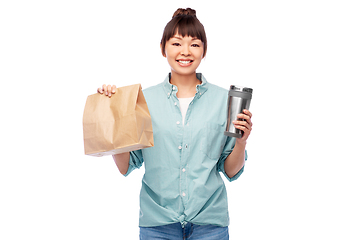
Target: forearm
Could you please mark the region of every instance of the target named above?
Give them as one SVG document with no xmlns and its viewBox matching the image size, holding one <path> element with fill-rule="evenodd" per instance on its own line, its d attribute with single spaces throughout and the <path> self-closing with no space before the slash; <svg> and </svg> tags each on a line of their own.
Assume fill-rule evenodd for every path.
<svg viewBox="0 0 360 240">
<path fill-rule="evenodd" d="M 130 153 L 128 152 L 124 153 L 122 153 L 114 155 L 113 154 L 113 158 L 115 162 L 115 163 L 121 174 L 125 175 L 127 173 L 129 166 Z"/>
<path fill-rule="evenodd" d="M 235 176 L 241 169 L 244 166 L 245 162 L 245 152 L 246 142 L 241 142 L 243 143 L 236 143 L 234 148 L 232 152 L 227 158 L 224 163 L 224 167 L 225 171 L 229 178 L 231 178 Z"/>
</svg>

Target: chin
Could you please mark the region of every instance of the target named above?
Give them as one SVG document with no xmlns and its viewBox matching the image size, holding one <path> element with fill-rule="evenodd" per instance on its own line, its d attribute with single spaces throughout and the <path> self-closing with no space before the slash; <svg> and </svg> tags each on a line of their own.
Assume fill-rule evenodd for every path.
<svg viewBox="0 0 360 240">
<path fill-rule="evenodd" d="M 178 71 L 174 70 L 171 72 L 177 73 L 175 74 L 186 76 L 187 75 L 191 75 L 196 73 L 196 71 Z"/>
<path fill-rule="evenodd" d="M 177 74 L 182 75 L 191 75 L 196 73 L 197 68 L 181 69 L 176 68 L 172 68 L 172 71 Z"/>
</svg>

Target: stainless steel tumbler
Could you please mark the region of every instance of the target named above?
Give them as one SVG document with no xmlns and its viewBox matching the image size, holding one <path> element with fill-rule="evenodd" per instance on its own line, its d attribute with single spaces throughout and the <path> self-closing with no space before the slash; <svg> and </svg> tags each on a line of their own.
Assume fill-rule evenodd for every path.
<svg viewBox="0 0 360 240">
<path fill-rule="evenodd" d="M 233 123 L 231 123 L 235 120 L 243 120 L 241 119 L 237 119 L 237 114 L 242 113 L 244 109 L 249 109 L 250 103 L 251 102 L 253 89 L 250 88 L 231 85 L 230 88 L 228 95 L 228 103 L 227 124 L 226 129 L 224 133 L 227 136 L 239 138 L 241 138 L 244 132 L 240 130 L 235 128 Z"/>
</svg>

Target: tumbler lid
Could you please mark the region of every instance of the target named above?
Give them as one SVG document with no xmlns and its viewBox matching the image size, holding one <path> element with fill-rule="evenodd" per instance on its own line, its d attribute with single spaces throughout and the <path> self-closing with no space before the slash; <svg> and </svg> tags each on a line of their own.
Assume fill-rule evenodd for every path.
<svg viewBox="0 0 360 240">
<path fill-rule="evenodd" d="M 253 91 L 253 89 L 251 88 L 241 86 L 231 85 L 230 88 L 230 90 L 234 91 L 238 91 L 252 93 Z"/>
</svg>

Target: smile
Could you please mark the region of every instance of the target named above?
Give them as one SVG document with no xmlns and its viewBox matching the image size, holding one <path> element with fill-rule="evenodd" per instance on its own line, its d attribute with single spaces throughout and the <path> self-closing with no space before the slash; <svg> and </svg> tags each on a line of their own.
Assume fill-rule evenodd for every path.
<svg viewBox="0 0 360 240">
<path fill-rule="evenodd" d="M 179 64 L 181 66 L 185 66 L 183 67 L 187 66 L 190 66 L 193 62 L 193 60 L 176 60 Z"/>
<path fill-rule="evenodd" d="M 194 61 L 191 60 L 183 61 L 184 60 L 178 60 L 176 61 L 183 64 L 187 64 Z"/>
</svg>

